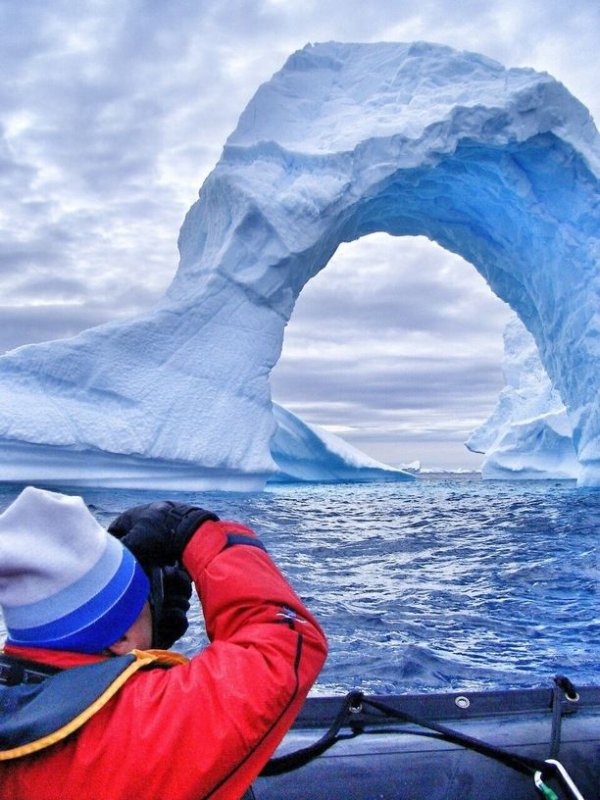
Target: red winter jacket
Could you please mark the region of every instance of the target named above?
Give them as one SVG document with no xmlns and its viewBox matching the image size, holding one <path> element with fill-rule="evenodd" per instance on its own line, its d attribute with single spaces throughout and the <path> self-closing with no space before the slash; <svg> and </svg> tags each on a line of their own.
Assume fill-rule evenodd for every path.
<svg viewBox="0 0 600 800">
<path fill-rule="evenodd" d="M 243 544 L 227 547 L 227 533 L 255 536 L 247 528 L 228 522 L 206 522 L 191 541 L 184 552 L 184 564 L 195 582 L 201 601 L 210 645 L 186 663 L 167 669 L 139 670 L 78 732 L 40 752 L 11 761 L 0 762 L 0 800 L 132 800 L 238 800 L 262 768 L 296 716 L 326 657 L 326 642 L 321 629 L 263 550 Z M 53 665 L 72 667 L 103 659 L 99 656 L 6 646 L 5 652 Z"/>
</svg>

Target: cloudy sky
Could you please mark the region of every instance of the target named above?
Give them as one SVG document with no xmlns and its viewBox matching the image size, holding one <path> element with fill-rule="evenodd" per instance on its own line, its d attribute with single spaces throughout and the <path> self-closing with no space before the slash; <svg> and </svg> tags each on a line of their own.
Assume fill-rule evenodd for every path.
<svg viewBox="0 0 600 800">
<path fill-rule="evenodd" d="M 0 352 L 25 343 L 73 335 L 85 327 L 141 313 L 160 297 L 177 269 L 176 237 L 184 215 L 219 156 L 224 141 L 259 84 L 269 79 L 292 51 L 316 41 L 433 41 L 480 52 L 510 66 L 529 66 L 554 74 L 600 119 L 599 79 L 600 5 L 596 0 L 370 0 L 80 0 L 0 0 L 0 233 Z M 471 429 L 488 416 L 501 386 L 502 330 L 509 313 L 471 267 L 428 241 L 376 235 L 343 247 L 303 293 L 287 331 L 283 357 L 273 373 L 274 398 L 309 421 L 330 428 L 374 456 L 395 464 L 420 458 L 425 466 L 474 466 L 480 461 L 461 445 Z"/>
</svg>

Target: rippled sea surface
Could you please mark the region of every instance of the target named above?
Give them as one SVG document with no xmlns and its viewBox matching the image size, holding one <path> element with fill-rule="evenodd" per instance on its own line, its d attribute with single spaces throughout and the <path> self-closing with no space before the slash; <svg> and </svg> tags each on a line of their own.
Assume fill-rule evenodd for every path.
<svg viewBox="0 0 600 800">
<path fill-rule="evenodd" d="M 575 684 L 600 684 L 600 489 L 579 489 L 567 483 L 490 483 L 477 480 L 430 478 L 404 484 L 317 485 L 273 488 L 263 493 L 187 493 L 167 496 L 200 504 L 224 517 L 248 523 L 260 534 L 269 551 L 326 630 L 331 654 L 313 693 L 336 694 L 358 687 L 369 693 L 380 693 L 545 686 L 557 672 L 568 675 Z M 127 506 L 165 497 L 165 493 L 85 489 L 80 492 L 104 525 Z M 179 649 L 191 655 L 199 639 L 205 642 L 200 613 L 196 611 Z M 17 495 L 13 487 L 0 485 L 1 510 Z"/>
</svg>

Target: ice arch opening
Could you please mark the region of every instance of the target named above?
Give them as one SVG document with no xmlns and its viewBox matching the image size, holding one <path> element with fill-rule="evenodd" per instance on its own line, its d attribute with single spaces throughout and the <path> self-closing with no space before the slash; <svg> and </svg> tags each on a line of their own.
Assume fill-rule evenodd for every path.
<svg viewBox="0 0 600 800">
<path fill-rule="evenodd" d="M 340 246 L 325 268 L 309 281 L 298 299 L 285 335 L 281 356 L 271 375 L 272 398 L 307 421 L 333 431 L 363 451 L 388 464 L 420 465 L 427 469 L 480 469 L 483 455 L 469 451 L 464 443 L 492 412 L 504 382 L 500 365 L 503 357 L 503 331 L 513 313 L 492 292 L 471 264 L 422 237 L 391 237 L 385 234 L 373 234 Z"/>
<path fill-rule="evenodd" d="M 550 76 L 527 69 L 508 69 L 479 55 L 425 44 L 330 44 L 309 46 L 294 55 L 250 102 L 180 231 L 180 268 L 164 299 L 153 312 L 133 322 L 100 326 L 70 340 L 21 348 L 0 359 L 0 478 L 52 474 L 68 481 L 74 474 L 113 483 L 200 486 L 203 480 L 223 488 L 258 485 L 275 470 L 270 449 L 275 426 L 268 377 L 280 354 L 284 328 L 305 283 L 327 264 L 338 245 L 380 230 L 393 236 L 424 235 L 473 264 L 498 296 L 516 311 L 534 337 L 547 372 L 563 398 L 571 418 L 583 483 L 600 483 L 599 349 L 600 323 L 597 307 L 600 220 L 598 182 L 600 151 L 597 132 L 586 109 Z"/>
</svg>

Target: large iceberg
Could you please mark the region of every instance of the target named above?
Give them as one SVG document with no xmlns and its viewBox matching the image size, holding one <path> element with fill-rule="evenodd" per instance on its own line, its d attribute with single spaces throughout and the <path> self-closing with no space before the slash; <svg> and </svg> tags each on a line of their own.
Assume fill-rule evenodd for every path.
<svg viewBox="0 0 600 800">
<path fill-rule="evenodd" d="M 572 426 L 559 393 L 552 385 L 546 371 L 541 363 L 535 342 L 520 320 L 515 317 L 506 327 L 504 334 L 504 349 L 503 370 L 506 384 L 500 394 L 495 408 L 490 418 L 471 434 L 465 445 L 472 451 L 485 454 L 482 470 L 482 477 L 494 479 L 577 479 L 581 473 L 572 438 Z"/>
<path fill-rule="evenodd" d="M 585 107 L 551 76 L 528 69 L 508 69 L 482 56 L 431 44 L 330 44 L 310 45 L 290 57 L 284 66 L 251 100 L 185 220 L 179 236 L 180 266 L 171 286 L 155 310 L 138 319 L 93 328 L 72 339 L 18 348 L 0 359 L 0 477 L 138 485 L 254 487 L 280 472 L 270 450 L 278 429 L 268 388 L 270 372 L 280 355 L 285 327 L 304 284 L 327 264 L 338 245 L 380 230 L 395 236 L 424 235 L 473 264 L 497 294 L 515 310 L 533 336 L 547 372 L 568 409 L 583 483 L 600 483 L 599 359 L 600 354 L 598 181 L 600 154 L 598 133 Z"/>
</svg>

